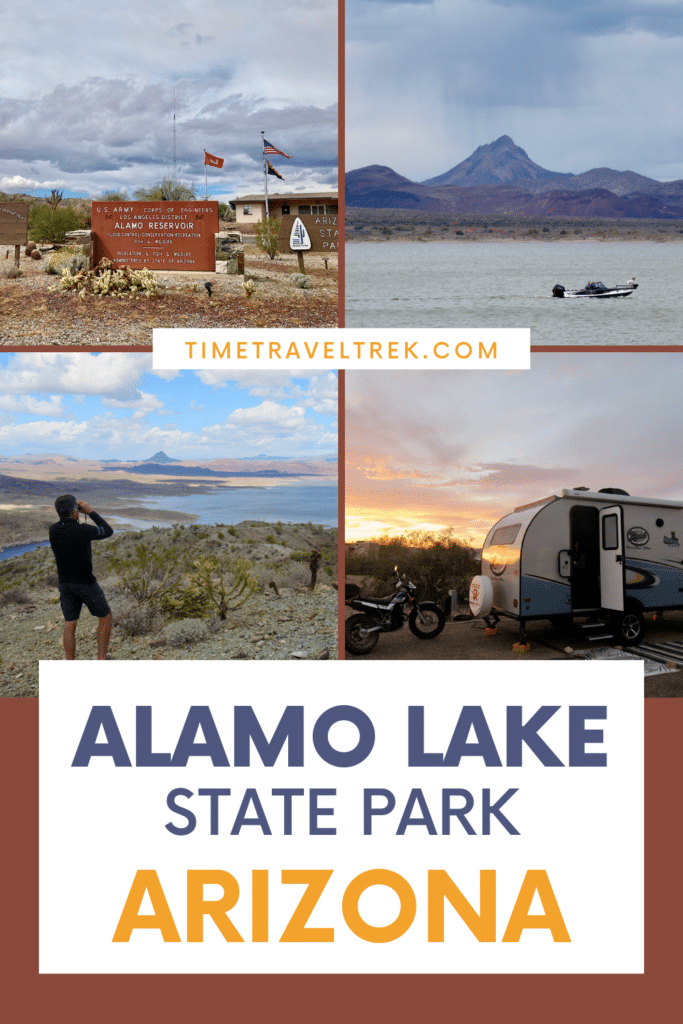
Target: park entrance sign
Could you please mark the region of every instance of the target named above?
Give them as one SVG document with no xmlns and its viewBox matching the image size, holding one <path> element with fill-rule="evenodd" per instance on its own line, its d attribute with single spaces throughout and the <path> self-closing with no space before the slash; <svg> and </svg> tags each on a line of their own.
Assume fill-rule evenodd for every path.
<svg viewBox="0 0 683 1024">
<path fill-rule="evenodd" d="M 0 203 L 0 244 L 9 245 L 26 245 L 28 236 L 28 203 Z"/>
<path fill-rule="evenodd" d="M 218 201 L 158 201 L 114 202 L 92 201 L 93 264 L 105 257 L 117 268 L 128 266 L 134 269 L 204 271 L 215 271 L 215 235 L 218 231 Z"/>
<path fill-rule="evenodd" d="M 288 214 L 282 218 L 278 239 L 278 248 L 280 252 L 306 251 L 334 254 L 338 253 L 338 215 L 301 215 L 297 217 Z M 304 231 L 294 231 L 296 221 L 303 227 Z M 301 238 L 306 238 L 306 245 L 296 241 Z"/>
</svg>

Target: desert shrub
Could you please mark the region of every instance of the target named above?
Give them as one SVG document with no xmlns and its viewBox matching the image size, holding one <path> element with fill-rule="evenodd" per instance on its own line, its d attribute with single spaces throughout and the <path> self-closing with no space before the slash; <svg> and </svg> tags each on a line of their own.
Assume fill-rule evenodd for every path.
<svg viewBox="0 0 683 1024">
<path fill-rule="evenodd" d="M 307 564 L 305 565 L 299 562 L 288 561 L 283 565 L 278 567 L 275 579 L 278 586 L 293 589 L 307 589 L 310 582 L 310 571 Z M 273 577 L 271 572 L 269 579 Z"/>
<path fill-rule="evenodd" d="M 62 274 L 64 270 L 68 268 L 71 275 L 76 275 L 78 271 L 86 268 L 88 260 L 81 246 L 73 246 L 66 247 L 52 254 L 49 259 L 45 272 L 50 275 Z"/>
<path fill-rule="evenodd" d="M 255 226 L 256 246 L 273 260 L 278 250 L 278 238 L 280 226 L 280 221 L 272 218 L 257 222 Z"/>
<path fill-rule="evenodd" d="M 237 536 L 237 531 L 234 526 L 230 525 L 228 529 L 228 533 L 232 536 Z"/>
<path fill-rule="evenodd" d="M 35 240 L 44 239 L 53 243 L 62 241 L 66 233 L 83 227 L 83 219 L 78 212 L 70 207 L 59 207 L 53 210 L 46 204 L 33 205 L 29 212 L 29 233 L 31 238 Z"/>
<path fill-rule="evenodd" d="M 120 598 L 110 603 L 114 626 L 123 634 L 130 637 L 146 635 L 158 631 L 161 626 L 163 620 L 157 608 L 152 604 L 138 605 L 131 605 L 129 601 Z"/>
<path fill-rule="evenodd" d="M 139 200 L 168 201 L 196 200 L 196 190 L 193 184 L 180 181 L 173 178 L 163 178 L 148 188 L 142 187 L 134 191 L 134 199 Z"/>
<path fill-rule="evenodd" d="M 13 604 L 26 604 L 30 602 L 30 598 L 22 588 L 14 587 L 0 593 L 0 607 L 2 607 Z"/>
<path fill-rule="evenodd" d="M 206 622 L 202 619 L 197 619 L 189 618 L 170 623 L 164 630 L 164 636 L 168 645 L 175 648 L 181 647 L 187 644 L 199 642 L 208 638 L 209 632 Z"/>
<path fill-rule="evenodd" d="M 141 542 L 135 546 L 135 554 L 127 558 L 115 555 L 108 557 L 109 570 L 118 574 L 120 588 L 140 605 L 149 602 L 159 602 L 179 589 L 184 577 L 185 563 L 175 548 L 153 548 Z"/>
<path fill-rule="evenodd" d="M 451 530 L 436 532 L 414 531 L 399 537 L 389 538 L 378 538 L 370 551 L 359 554 L 350 553 L 346 558 L 346 572 L 351 575 L 373 576 L 377 593 L 389 593 L 394 574 L 394 566 L 398 566 L 398 571 L 418 586 L 421 599 L 442 600 L 450 590 L 457 590 L 460 598 L 466 598 L 472 576 L 480 573 L 480 563 L 472 549 L 468 545 L 454 537 Z"/>
<path fill-rule="evenodd" d="M 312 278 L 308 275 L 296 273 L 290 276 L 290 282 L 296 287 L 302 289 L 312 289 Z"/>
<path fill-rule="evenodd" d="M 4 272 L 3 276 L 9 279 L 15 279 L 23 276 L 23 271 L 19 268 L 13 265 Z"/>
</svg>

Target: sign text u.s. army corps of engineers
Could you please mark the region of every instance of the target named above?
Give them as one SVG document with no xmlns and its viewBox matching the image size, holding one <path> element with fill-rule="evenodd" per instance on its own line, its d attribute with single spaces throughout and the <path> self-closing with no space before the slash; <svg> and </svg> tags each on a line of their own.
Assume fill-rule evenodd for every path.
<svg viewBox="0 0 683 1024">
<path fill-rule="evenodd" d="M 184 201 L 92 202 L 93 258 L 96 263 L 106 256 L 115 268 L 129 266 L 135 269 L 209 271 L 215 270 L 215 235 L 218 230 L 218 201 Z"/>
</svg>

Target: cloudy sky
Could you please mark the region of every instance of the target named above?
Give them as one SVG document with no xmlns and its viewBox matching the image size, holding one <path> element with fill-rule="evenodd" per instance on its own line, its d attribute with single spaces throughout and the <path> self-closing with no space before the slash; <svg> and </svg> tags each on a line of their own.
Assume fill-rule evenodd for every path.
<svg viewBox="0 0 683 1024">
<path fill-rule="evenodd" d="M 77 194 L 93 195 L 105 189 L 143 187 L 173 173 L 173 96 L 176 92 L 177 177 L 204 187 L 204 149 L 226 160 L 222 172 L 209 167 L 208 178 L 214 194 L 235 195 L 263 189 L 261 129 L 269 142 L 292 157 L 271 159 L 286 180 L 277 183 L 280 191 L 337 186 L 337 0 L 208 0 L 200 5 L 184 0 L 167 0 L 160 4 L 123 0 L 108 5 L 62 0 L 55 6 L 40 0 L 24 0 L 20 15 L 5 23 L 0 44 L 0 190 L 13 191 L 58 187 Z"/>
<path fill-rule="evenodd" d="M 453 526 L 456 535 L 480 546 L 490 526 L 513 508 L 571 487 L 620 487 L 633 495 L 683 500 L 683 426 L 680 397 L 683 392 L 683 358 L 680 353 L 535 353 L 530 371 L 385 371 L 346 372 L 346 534 L 349 541 L 419 528 L 438 529 Z"/>
<path fill-rule="evenodd" d="M 0 355 L 0 451 L 6 456 L 52 453 L 95 459 L 147 459 L 160 450 L 177 459 L 237 458 L 258 455 L 324 459 L 337 456 L 337 380 L 334 372 L 296 375 L 282 371 L 152 371 L 152 355 L 129 353 L 28 353 Z"/>
<path fill-rule="evenodd" d="M 423 180 L 449 170 L 480 146 L 508 134 L 539 165 L 554 171 L 578 173 L 597 167 L 631 170 L 659 180 L 683 179 L 683 7 L 678 0 L 555 0 L 348 0 L 346 22 L 347 49 L 346 162 L 348 170 L 375 163 L 384 164 L 413 180 Z"/>
</svg>

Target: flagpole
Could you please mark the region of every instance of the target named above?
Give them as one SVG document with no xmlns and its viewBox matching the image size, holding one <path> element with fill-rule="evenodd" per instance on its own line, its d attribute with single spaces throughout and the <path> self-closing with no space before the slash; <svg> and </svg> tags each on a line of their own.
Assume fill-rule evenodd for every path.
<svg viewBox="0 0 683 1024">
<path fill-rule="evenodd" d="M 205 154 L 205 159 L 204 163 L 205 169 L 205 199 L 208 199 L 208 184 L 207 173 L 206 150 L 204 150 Z"/>
<path fill-rule="evenodd" d="M 267 172 L 265 146 L 264 131 L 261 131 L 262 139 L 263 160 L 265 193 L 265 208 L 266 220 L 270 219 L 269 218 L 268 192 L 267 185 Z"/>
</svg>

